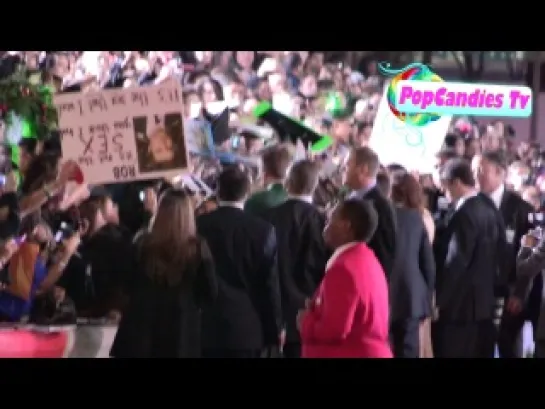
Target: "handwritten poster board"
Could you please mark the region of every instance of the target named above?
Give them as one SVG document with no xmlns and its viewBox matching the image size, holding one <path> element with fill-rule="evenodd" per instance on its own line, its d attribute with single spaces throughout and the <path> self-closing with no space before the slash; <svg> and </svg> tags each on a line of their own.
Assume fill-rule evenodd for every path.
<svg viewBox="0 0 545 409">
<path fill-rule="evenodd" d="M 443 116 L 438 120 L 421 127 L 407 125 L 395 117 L 387 105 L 386 88 L 376 115 L 369 145 L 379 156 L 381 162 L 385 165 L 396 163 L 401 165 L 412 171 L 415 170 L 421 173 L 431 173 L 434 169 L 437 154 L 441 148 L 450 124 L 451 116 Z"/>
<path fill-rule="evenodd" d="M 182 93 L 180 85 L 177 81 L 169 81 L 155 86 L 125 89 L 114 89 L 97 92 L 61 94 L 55 96 L 54 100 L 59 116 L 59 125 L 62 141 L 63 160 L 75 160 L 82 169 L 87 184 L 113 183 L 156 178 L 171 178 L 187 170 L 188 160 L 184 131 L 182 108 Z"/>
</svg>

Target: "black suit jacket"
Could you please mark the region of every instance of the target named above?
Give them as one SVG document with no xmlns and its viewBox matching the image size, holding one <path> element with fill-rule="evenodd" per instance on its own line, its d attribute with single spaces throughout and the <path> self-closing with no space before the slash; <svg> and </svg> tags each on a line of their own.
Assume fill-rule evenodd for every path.
<svg viewBox="0 0 545 409">
<path fill-rule="evenodd" d="M 435 286 L 436 271 L 432 247 L 420 211 L 400 207 L 396 207 L 397 235 L 396 255 L 389 284 L 390 310 L 390 315 L 392 322 L 411 318 L 424 318 L 431 315 L 431 301 Z"/>
<path fill-rule="evenodd" d="M 257 350 L 270 345 L 277 345 L 281 322 L 281 312 L 279 282 L 277 267 L 277 246 L 274 228 L 268 223 L 237 208 L 220 206 L 218 210 L 197 217 L 197 226 L 199 234 L 206 239 L 215 263 L 218 282 L 218 301 L 210 308 L 203 311 L 202 348 L 212 349 L 245 350 Z"/>
<path fill-rule="evenodd" d="M 498 221 L 500 219 L 498 211 L 492 201 L 484 195 L 479 194 L 465 200 L 459 209 L 457 209 L 451 218 L 441 244 L 436 258 L 437 270 L 436 302 L 439 309 L 439 319 L 449 322 L 472 322 L 492 319 L 494 315 L 495 300 L 494 291 L 497 282 L 500 265 L 504 262 L 504 256 L 506 243 L 504 231 Z"/>
<path fill-rule="evenodd" d="M 368 245 L 374 252 L 385 272 L 388 280 L 392 271 L 396 248 L 396 238 L 395 215 L 394 208 L 392 202 L 383 195 L 376 186 L 358 198 L 369 200 L 373 205 L 378 214 L 378 227 Z"/>
<path fill-rule="evenodd" d="M 512 231 L 514 237 L 507 237 L 506 260 L 504 274 L 499 293 L 502 297 L 510 294 L 510 288 L 514 285 L 516 278 L 516 261 L 521 245 L 522 236 L 528 232 L 533 226 L 529 221 L 529 215 L 534 213 L 532 206 L 525 201 L 515 192 L 506 189 L 502 197 L 500 207 L 500 211 L 506 229 Z M 534 279 L 531 286 L 529 295 L 527 299 L 526 310 L 529 319 L 536 322 L 539 316 L 541 310 L 541 306 L 543 283 L 542 275 L 537 275 Z"/>
<path fill-rule="evenodd" d="M 325 272 L 325 266 L 329 255 L 322 236 L 325 223 L 325 216 L 318 211 L 312 204 L 296 199 L 289 199 L 278 206 L 269 209 L 264 213 L 265 218 L 273 224 L 276 232 L 278 248 L 278 264 L 282 302 L 283 316 L 286 327 L 287 342 L 296 342 L 300 339 L 296 324 L 297 312 L 305 307 L 305 300 L 311 298 L 322 279 Z"/>
<path fill-rule="evenodd" d="M 510 230 L 514 233 L 512 239 L 507 237 L 507 250 L 508 257 L 506 257 L 507 264 L 506 271 L 507 277 L 504 277 L 504 285 L 512 285 L 516 278 L 516 259 L 520 249 L 521 237 L 528 232 L 532 226 L 529 222 L 529 214 L 533 212 L 531 205 L 526 202 L 516 193 L 506 189 L 504 192 L 500 205 L 500 211 L 506 230 Z"/>
</svg>

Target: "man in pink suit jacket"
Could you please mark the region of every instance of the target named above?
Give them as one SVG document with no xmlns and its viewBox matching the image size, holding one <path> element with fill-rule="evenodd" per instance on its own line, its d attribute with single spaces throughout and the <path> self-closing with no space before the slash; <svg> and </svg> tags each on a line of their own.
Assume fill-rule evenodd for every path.
<svg viewBox="0 0 545 409">
<path fill-rule="evenodd" d="M 324 238 L 327 244 L 335 250 L 326 267 L 326 274 L 313 299 L 307 302 L 307 309 L 299 313 L 299 320 L 302 343 L 302 358 L 393 358 L 389 342 L 389 314 L 388 289 L 385 274 L 373 251 L 365 244 L 372 236 L 377 226 L 378 216 L 372 205 L 368 202 L 357 199 L 350 199 L 339 204 L 333 212 L 331 218 L 324 231 Z"/>
</svg>

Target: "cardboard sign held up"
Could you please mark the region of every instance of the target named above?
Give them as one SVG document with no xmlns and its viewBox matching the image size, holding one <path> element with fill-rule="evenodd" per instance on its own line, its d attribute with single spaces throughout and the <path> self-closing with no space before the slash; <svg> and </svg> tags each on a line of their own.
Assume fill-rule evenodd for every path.
<svg viewBox="0 0 545 409">
<path fill-rule="evenodd" d="M 182 107 L 182 91 L 178 81 L 168 81 L 159 85 L 139 88 L 105 90 L 98 92 L 62 94 L 56 95 L 54 99 L 59 118 L 59 127 L 62 140 L 63 160 L 75 160 L 83 171 L 85 182 L 89 184 L 115 183 L 158 178 L 169 178 L 188 170 L 188 160 L 184 129 Z"/>
</svg>

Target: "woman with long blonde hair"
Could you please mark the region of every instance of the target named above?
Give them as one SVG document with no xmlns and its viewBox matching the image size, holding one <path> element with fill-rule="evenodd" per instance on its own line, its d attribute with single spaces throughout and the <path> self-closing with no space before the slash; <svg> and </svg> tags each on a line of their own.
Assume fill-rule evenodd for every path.
<svg viewBox="0 0 545 409">
<path fill-rule="evenodd" d="M 201 310 L 214 301 L 218 291 L 212 259 L 206 242 L 197 237 L 193 205 L 190 196 L 182 190 L 170 189 L 163 193 L 159 201 L 157 211 L 152 218 L 148 232 L 144 233 L 136 243 L 138 267 L 128 306 L 122 317 L 111 352 L 112 357 L 200 357 L 200 344 Z"/>
</svg>

